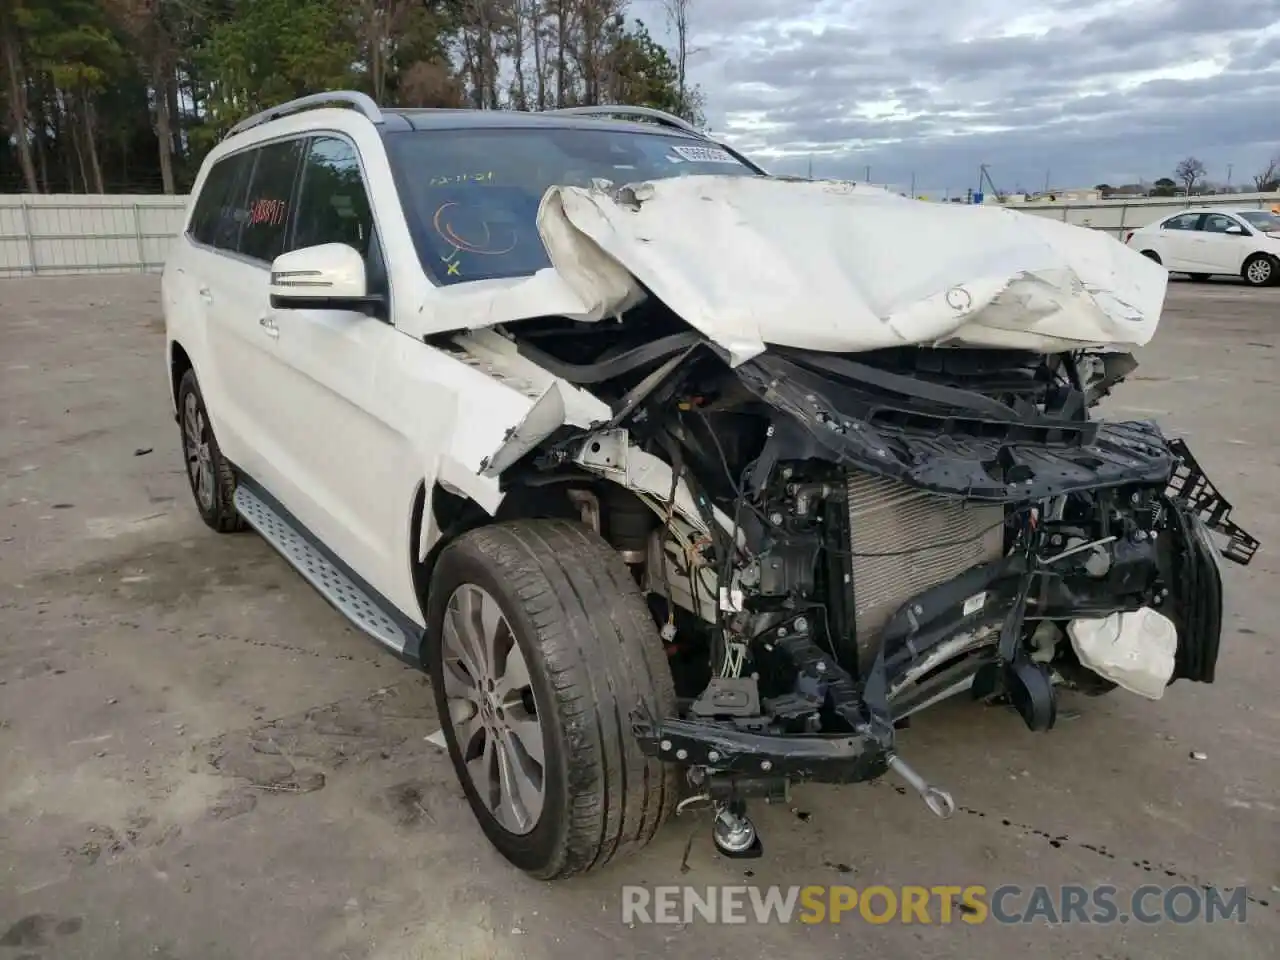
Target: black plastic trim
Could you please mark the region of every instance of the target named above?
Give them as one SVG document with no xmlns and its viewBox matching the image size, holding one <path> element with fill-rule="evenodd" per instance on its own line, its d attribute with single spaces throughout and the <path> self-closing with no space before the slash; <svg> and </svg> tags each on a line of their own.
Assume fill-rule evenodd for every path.
<svg viewBox="0 0 1280 960">
<path fill-rule="evenodd" d="M 790 416 L 815 442 L 811 455 L 876 475 L 897 479 L 930 492 L 983 502 L 1024 503 L 1073 492 L 1136 484 L 1165 485 L 1176 462 L 1159 427 L 1149 422 L 1091 422 L 1047 417 L 1037 411 L 1024 415 L 1007 406 L 998 418 L 993 411 L 949 408 L 931 386 L 927 397 L 906 397 L 890 402 L 880 387 L 843 383 L 831 376 L 821 377 L 798 364 L 768 354 L 742 364 L 736 371 L 745 386 L 769 405 Z M 904 383 L 920 383 L 901 376 Z"/>
</svg>

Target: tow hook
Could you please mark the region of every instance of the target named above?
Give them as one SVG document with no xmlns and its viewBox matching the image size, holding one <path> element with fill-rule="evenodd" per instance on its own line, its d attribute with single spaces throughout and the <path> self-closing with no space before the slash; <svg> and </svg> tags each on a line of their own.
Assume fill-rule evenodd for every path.
<svg viewBox="0 0 1280 960">
<path fill-rule="evenodd" d="M 893 770 L 913 789 L 918 793 L 932 813 L 942 819 L 951 819 L 957 807 L 950 793 L 929 783 L 895 753 L 890 753 L 887 758 L 888 766 Z"/>
</svg>

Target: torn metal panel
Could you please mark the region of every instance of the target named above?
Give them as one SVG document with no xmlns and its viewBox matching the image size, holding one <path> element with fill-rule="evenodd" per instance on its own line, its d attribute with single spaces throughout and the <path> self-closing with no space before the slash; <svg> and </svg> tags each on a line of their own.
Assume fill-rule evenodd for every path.
<svg viewBox="0 0 1280 960">
<path fill-rule="evenodd" d="M 577 465 L 619 484 L 636 493 L 658 513 L 665 515 L 672 484 L 672 467 L 660 458 L 630 444 L 628 431 L 621 429 L 598 431 L 586 438 L 574 460 Z M 701 533 L 710 532 L 687 485 L 681 478 L 676 484 L 674 509 L 688 524 Z M 733 529 L 732 519 L 718 508 L 707 504 L 716 522 L 725 532 Z"/>
<path fill-rule="evenodd" d="M 548 437 L 566 421 L 566 410 L 563 396 L 558 385 L 552 384 L 533 405 L 523 419 L 509 431 L 505 442 L 483 464 L 481 474 L 486 477 L 497 477 L 521 458 L 536 448 L 539 443 Z"/>
</svg>

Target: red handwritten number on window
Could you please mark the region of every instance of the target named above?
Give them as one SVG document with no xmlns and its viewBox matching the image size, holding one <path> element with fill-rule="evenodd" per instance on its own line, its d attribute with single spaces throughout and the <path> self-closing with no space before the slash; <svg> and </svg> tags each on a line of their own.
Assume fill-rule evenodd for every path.
<svg viewBox="0 0 1280 960">
<path fill-rule="evenodd" d="M 274 226 L 278 226 L 284 223 L 287 215 L 287 205 L 283 200 L 261 199 L 251 204 L 249 221 L 251 226 L 263 224 Z"/>
</svg>

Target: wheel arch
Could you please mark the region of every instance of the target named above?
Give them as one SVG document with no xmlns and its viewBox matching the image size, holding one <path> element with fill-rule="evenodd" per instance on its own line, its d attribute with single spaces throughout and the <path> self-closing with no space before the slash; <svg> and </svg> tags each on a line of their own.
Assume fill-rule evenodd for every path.
<svg viewBox="0 0 1280 960">
<path fill-rule="evenodd" d="M 412 505 L 410 517 L 410 560 L 413 586 L 425 622 L 427 598 L 432 576 L 440 555 L 449 544 L 463 534 L 480 527 L 515 519 L 556 518 L 577 520 L 580 514 L 567 495 L 567 487 L 577 481 L 588 483 L 595 478 L 564 475 L 552 475 L 541 483 L 514 482 L 505 491 L 500 504 L 492 512 L 471 495 L 437 479 L 428 485 L 425 480 L 418 485 Z"/>
<path fill-rule="evenodd" d="M 168 356 L 169 382 L 171 405 L 176 419 L 178 415 L 177 404 L 178 388 L 182 378 L 188 370 L 194 370 L 194 365 L 188 353 L 181 343 L 176 339 L 169 342 Z"/>
</svg>

